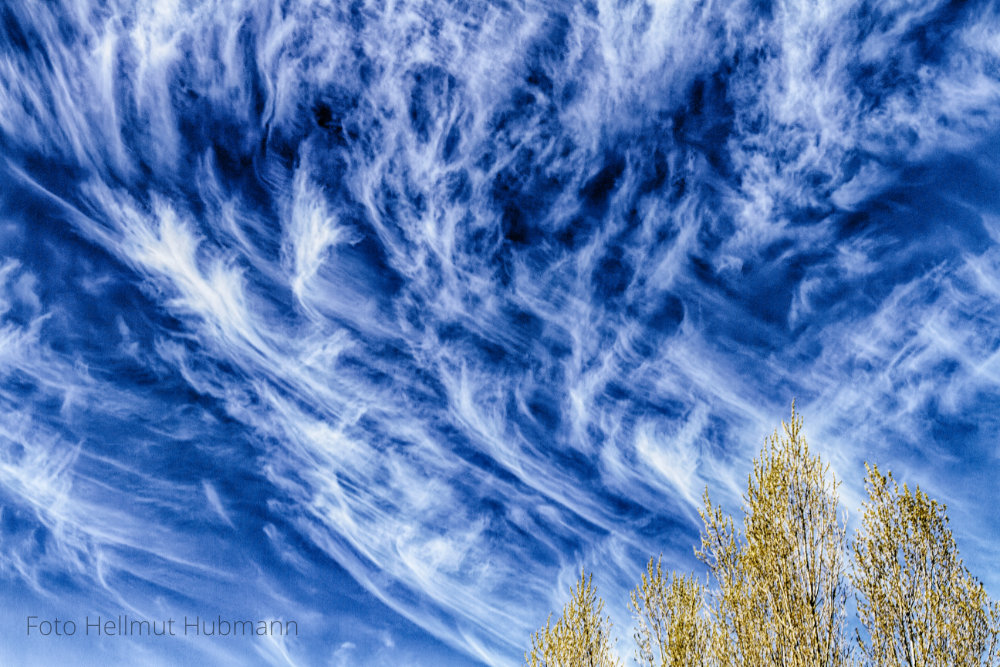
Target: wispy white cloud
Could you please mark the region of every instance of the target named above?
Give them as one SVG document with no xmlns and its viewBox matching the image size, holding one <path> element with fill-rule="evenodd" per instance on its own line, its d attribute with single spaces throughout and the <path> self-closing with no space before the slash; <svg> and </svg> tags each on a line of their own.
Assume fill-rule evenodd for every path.
<svg viewBox="0 0 1000 667">
<path fill-rule="evenodd" d="M 815 4 L 788 1 L 758 13 L 755 3 L 599 2 L 594 6 L 357 4 L 357 11 L 306 2 L 286 9 L 264 3 L 38 6 L 11 19 L 31 29 L 38 53 L 0 55 L 0 131 L 10 148 L 4 172 L 96 251 L 108 272 L 72 274 L 67 287 L 98 303 L 129 282 L 154 323 L 135 322 L 122 308 L 98 334 L 100 351 L 64 351 L 52 326 L 79 318 L 68 296 L 50 292 L 27 258 L 0 260 L 0 356 L 4 493 L 56 537 L 44 567 L 90 573 L 94 588 L 126 598 L 122 572 L 186 596 L 205 578 L 232 581 L 236 571 L 214 563 L 211 549 L 231 549 L 250 506 L 268 513 L 261 540 L 296 572 L 308 572 L 312 561 L 300 538 L 341 565 L 379 600 L 444 642 L 487 663 L 509 664 L 534 626 L 559 603 L 581 566 L 609 571 L 601 585 L 609 600 L 621 598 L 646 555 L 663 550 L 671 565 L 694 566 L 687 546 L 703 488 L 735 508 L 751 457 L 796 394 L 816 446 L 843 479 L 846 503 L 856 507 L 861 461 L 879 459 L 959 506 L 987 484 L 958 484 L 963 466 L 993 461 L 991 423 L 956 447 L 934 429 L 992 400 L 999 376 L 993 300 L 1000 288 L 995 254 L 996 220 L 935 247 L 947 213 L 913 210 L 891 193 L 934 156 L 972 150 L 996 122 L 996 15 L 958 14 L 933 57 L 920 54 L 915 35 L 948 9 L 941 3 L 879 5 L 869 17 L 852 2 Z M 227 464 L 226 427 L 241 434 L 241 458 L 274 497 L 242 499 L 207 469 Z M 7 569 L 44 589 L 29 541 L 0 551 Z M 128 379 L 131 371 L 197 397 L 168 404 Z M 176 456 L 206 463 L 182 480 L 155 466 Z M 296 664 L 294 647 L 262 645 L 260 661 Z M 88 423 L 128 432 L 120 449 L 95 440 Z M 982 208 L 942 184 L 941 211 Z M 72 174 L 61 180 L 21 159 L 29 153 Z M 990 518 L 965 517 L 961 534 L 993 530 Z M 351 660 L 362 647 L 340 642 L 330 661 Z M 263 572 L 270 600 L 283 596 L 276 572 Z M 888 228 L 924 214 L 917 234 Z"/>
</svg>

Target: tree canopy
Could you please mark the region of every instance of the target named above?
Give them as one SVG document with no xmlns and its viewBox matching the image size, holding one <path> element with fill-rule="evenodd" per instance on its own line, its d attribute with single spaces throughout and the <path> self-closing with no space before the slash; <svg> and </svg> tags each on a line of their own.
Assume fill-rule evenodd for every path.
<svg viewBox="0 0 1000 667">
<path fill-rule="evenodd" d="M 590 578 L 581 570 L 580 580 L 571 590 L 570 599 L 564 607 L 562 614 L 555 624 L 551 626 L 551 615 L 544 628 L 531 636 L 531 650 L 525 654 L 525 662 L 532 667 L 619 667 L 623 663 L 613 650 L 615 641 L 612 637 L 612 624 L 609 617 L 603 615 L 604 601 L 598 596 Z"/>
<path fill-rule="evenodd" d="M 927 665 L 967 666 L 997 663 L 998 609 L 996 603 L 991 604 L 982 585 L 964 567 L 948 523 L 945 506 L 931 499 L 917 487 L 912 491 L 905 484 L 900 488 L 890 473 L 883 476 L 875 465 L 867 468 L 866 486 L 870 500 L 864 504 L 861 531 L 853 547 L 855 567 L 852 580 L 857 596 L 857 611 L 864 633 L 859 632 L 857 639 L 860 650 L 869 664 L 888 664 L 921 667 Z"/>
<path fill-rule="evenodd" d="M 861 523 L 852 541 L 848 541 L 846 513 L 839 508 L 838 481 L 818 455 L 811 453 L 803 432 L 803 421 L 793 404 L 791 418 L 769 436 L 748 477 L 740 522 L 713 502 L 705 490 L 701 544 L 694 552 L 708 569 L 705 585 L 695 575 L 664 574 L 661 559 L 650 559 L 627 603 L 634 619 L 635 661 L 646 666 L 742 667 L 746 666 L 833 667 L 852 665 L 931 667 L 1000 665 L 1000 610 L 963 564 L 943 506 L 917 488 L 912 491 L 868 463 Z M 618 665 L 611 624 L 590 580 L 583 572 L 558 622 L 533 634 L 525 662 L 533 667 Z M 845 627 L 848 605 L 853 599 L 859 624 L 852 643 Z"/>
</svg>

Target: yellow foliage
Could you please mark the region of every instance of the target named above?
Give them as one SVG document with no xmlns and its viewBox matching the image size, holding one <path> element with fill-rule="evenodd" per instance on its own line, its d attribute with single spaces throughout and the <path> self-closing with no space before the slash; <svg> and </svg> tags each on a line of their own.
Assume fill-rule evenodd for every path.
<svg viewBox="0 0 1000 667">
<path fill-rule="evenodd" d="M 706 489 L 701 549 L 695 553 L 709 566 L 718 586 L 712 611 L 717 625 L 712 649 L 720 665 L 749 666 L 828 667 L 847 664 L 849 651 L 844 626 L 847 581 L 845 575 L 846 517 L 838 517 L 837 482 L 818 456 L 811 456 L 793 402 L 791 420 L 766 440 L 760 459 L 755 459 L 745 495 L 743 530 L 737 533 L 732 519 L 712 504 Z"/>
<path fill-rule="evenodd" d="M 868 500 L 863 506 L 862 526 L 853 544 L 853 572 L 847 573 L 846 516 L 838 513 L 838 482 L 818 456 L 810 453 L 793 401 L 791 419 L 769 437 L 748 478 L 741 526 L 712 502 L 705 489 L 701 546 L 695 553 L 709 568 L 708 588 L 693 577 L 664 576 L 660 561 L 651 558 L 628 602 L 635 621 L 636 661 L 650 667 L 837 667 L 854 664 L 857 653 L 863 664 L 878 667 L 1000 667 L 1000 609 L 963 565 L 942 504 L 928 498 L 918 487 L 914 492 L 866 464 Z M 581 578 L 555 627 L 550 622 L 532 637 L 532 650 L 524 659 L 533 667 L 601 667 L 620 664 L 611 649 L 610 620 L 603 616 L 603 603 L 581 571 Z M 861 627 L 854 656 L 845 631 L 847 596 L 854 594 Z"/>
<path fill-rule="evenodd" d="M 571 591 L 571 599 L 564 607 L 562 615 L 553 627 L 550 616 L 545 627 L 531 636 L 531 651 L 525 654 L 525 662 L 532 667 L 621 667 L 621 661 L 613 652 L 612 625 L 609 617 L 603 616 L 604 601 L 597 595 L 592 583 L 592 576 L 588 579 L 582 570 L 580 581 Z"/>
<path fill-rule="evenodd" d="M 862 526 L 853 547 L 855 570 L 851 578 L 857 593 L 858 615 L 867 637 L 858 636 L 858 644 L 867 661 L 874 665 L 906 665 L 912 667 L 959 667 L 998 664 L 998 631 L 1000 627 L 1000 613 L 995 603 L 991 604 L 982 585 L 965 569 L 948 524 L 945 506 L 930 498 L 917 487 L 913 492 L 905 485 L 900 489 L 890 474 L 882 476 L 877 467 L 866 467 L 869 501 L 864 504 Z"/>
<path fill-rule="evenodd" d="M 652 667 L 708 667 L 712 627 L 704 614 L 705 610 L 704 588 L 696 579 L 674 574 L 667 578 L 663 575 L 660 561 L 651 558 L 647 566 L 647 572 L 641 575 L 641 584 L 630 593 L 630 604 L 636 624 L 635 639 L 637 646 L 636 659 L 640 664 Z"/>
</svg>

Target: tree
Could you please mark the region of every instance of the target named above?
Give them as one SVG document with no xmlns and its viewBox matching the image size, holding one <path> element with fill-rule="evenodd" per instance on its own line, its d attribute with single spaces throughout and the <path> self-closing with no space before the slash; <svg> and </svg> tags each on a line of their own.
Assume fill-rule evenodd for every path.
<svg viewBox="0 0 1000 667">
<path fill-rule="evenodd" d="M 853 548 L 855 569 L 851 579 L 857 593 L 858 616 L 866 636 L 858 632 L 857 642 L 867 661 L 874 665 L 905 665 L 911 667 L 997 665 L 1000 616 L 996 603 L 991 604 L 982 585 L 964 567 L 948 523 L 945 506 L 931 499 L 917 487 L 912 493 L 906 485 L 900 490 L 891 473 L 883 476 L 877 468 L 866 465 L 868 500 L 863 507 L 862 525 Z"/>
<path fill-rule="evenodd" d="M 604 602 L 597 594 L 592 582 L 592 574 L 589 580 L 581 569 L 580 581 L 571 591 L 571 596 L 555 626 L 551 626 L 551 614 L 545 626 L 531 636 L 531 651 L 525 654 L 525 662 L 532 667 L 621 667 L 621 661 L 613 651 L 612 626 L 610 618 L 603 615 Z"/>
<path fill-rule="evenodd" d="M 706 490 L 704 498 L 702 546 L 696 553 L 710 569 L 718 587 L 711 609 L 716 626 L 711 651 L 721 665 L 774 665 L 824 667 L 846 664 L 850 654 L 844 626 L 847 586 L 845 572 L 846 518 L 838 517 L 837 482 L 818 456 L 811 455 L 802 432 L 802 418 L 796 414 L 793 402 L 790 423 L 782 423 L 782 435 L 777 430 L 766 440 L 760 459 L 755 459 L 744 499 L 743 531 L 737 531 L 732 518 L 713 505 Z"/>
<path fill-rule="evenodd" d="M 641 583 L 630 593 L 630 605 L 636 624 L 634 638 L 637 645 L 636 660 L 641 664 L 653 667 L 707 667 L 710 658 L 711 625 L 703 613 L 705 609 L 704 587 L 695 578 L 672 574 L 668 579 L 663 575 L 660 560 L 649 559 L 646 573 L 641 574 Z"/>
</svg>

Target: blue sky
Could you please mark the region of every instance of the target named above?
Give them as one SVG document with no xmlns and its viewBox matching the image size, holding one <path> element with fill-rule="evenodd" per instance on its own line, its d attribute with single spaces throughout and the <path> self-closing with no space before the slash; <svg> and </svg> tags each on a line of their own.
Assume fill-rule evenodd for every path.
<svg viewBox="0 0 1000 667">
<path fill-rule="evenodd" d="M 1 657 L 23 664 L 76 663 L 370 665 L 518 664 L 531 632 L 559 607 L 581 567 L 592 571 L 630 654 L 626 598 L 650 554 L 681 570 L 702 572 L 693 555 L 702 490 L 735 510 L 754 454 L 796 397 L 811 447 L 833 466 L 852 523 L 862 500 L 864 461 L 872 462 L 945 502 L 965 561 L 996 597 L 998 404 L 1000 370 L 1000 15 L 990 2 L 391 2 L 80 2 L 9 2 L 0 7 L 0 527 Z M 27 637 L 25 619 L 121 615 L 152 619 L 199 617 L 296 619 L 301 636 L 283 639 Z"/>
</svg>

